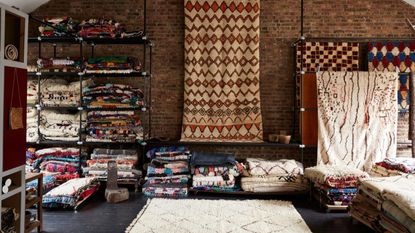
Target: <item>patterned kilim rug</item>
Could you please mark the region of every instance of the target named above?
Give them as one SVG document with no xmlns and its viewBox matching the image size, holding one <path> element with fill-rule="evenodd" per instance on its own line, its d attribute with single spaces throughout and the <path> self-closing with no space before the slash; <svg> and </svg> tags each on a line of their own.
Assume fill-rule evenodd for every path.
<svg viewBox="0 0 415 233">
<path fill-rule="evenodd" d="M 160 199 L 151 199 L 127 229 L 127 233 L 214 233 L 266 233 L 270 232 L 287 233 L 307 233 L 312 232 L 291 203 L 286 201 L 268 200 L 249 200 L 239 201 L 217 200 L 182 200 Z"/>
<path fill-rule="evenodd" d="M 182 133 L 181 141 L 260 142 L 263 138 L 259 81 L 259 20 L 260 11 L 259 0 L 224 0 L 218 1 L 191 0 L 184 1 L 185 15 L 185 74 L 184 107 Z"/>
</svg>

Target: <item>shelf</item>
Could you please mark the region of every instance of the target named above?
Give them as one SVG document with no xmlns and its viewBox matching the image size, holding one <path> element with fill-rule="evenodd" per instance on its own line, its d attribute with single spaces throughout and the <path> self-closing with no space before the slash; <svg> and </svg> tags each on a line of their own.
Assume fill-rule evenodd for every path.
<svg viewBox="0 0 415 233">
<path fill-rule="evenodd" d="M 308 194 L 308 191 L 288 192 L 262 192 L 264 193 L 259 192 L 239 191 L 230 192 L 212 191 L 207 191 L 194 189 L 190 188 L 189 191 L 195 194 L 202 193 L 206 194 L 206 193 L 210 194 L 227 195 L 249 196 L 291 196 L 296 195 L 301 196 L 299 195 L 304 195 Z"/>
<path fill-rule="evenodd" d="M 61 110 L 70 111 L 80 111 L 79 107 L 75 107 L 75 106 L 73 107 L 61 106 L 40 106 L 40 109 L 43 110 L 59 110 L 63 111 Z M 37 104 L 28 104 L 27 107 L 33 108 L 37 108 Z"/>
<path fill-rule="evenodd" d="M 118 73 L 106 73 L 108 74 L 100 73 L 98 74 L 78 72 L 28 72 L 28 77 L 35 77 L 39 76 L 46 77 L 78 77 L 81 75 L 84 77 L 88 78 L 92 78 L 94 77 L 98 78 L 105 77 L 112 77 L 116 78 L 116 77 L 120 78 L 133 77 L 151 77 L 151 74 L 147 72 L 134 72 L 122 74 Z"/>
<path fill-rule="evenodd" d="M 77 141 L 56 141 L 42 140 L 44 141 L 34 142 L 27 142 L 26 145 L 30 147 L 45 146 L 77 146 L 79 145 Z"/>
<path fill-rule="evenodd" d="M 135 107 L 117 108 L 96 108 L 84 107 L 84 110 L 87 111 L 137 111 L 146 112 L 148 108 L 144 107 Z"/>
<path fill-rule="evenodd" d="M 26 173 L 25 175 L 25 179 L 26 183 L 27 183 L 36 179 L 39 179 L 39 177 L 43 177 L 43 173 Z"/>
<path fill-rule="evenodd" d="M 286 148 L 300 148 L 304 145 L 294 143 L 288 144 L 275 143 L 265 142 L 211 142 L 193 142 L 173 141 L 147 141 L 147 145 L 151 147 L 160 146 L 176 146 L 174 145 L 181 146 L 238 146 L 245 147 L 243 146 L 262 147 Z"/>
<path fill-rule="evenodd" d="M 84 73 L 83 77 L 98 77 L 96 78 L 105 77 L 121 77 L 119 78 L 128 77 L 148 77 L 152 76 L 148 73 L 146 72 L 133 71 L 135 72 L 127 73 Z"/>
<path fill-rule="evenodd" d="M 25 208 L 28 209 L 32 207 L 36 204 L 38 204 L 39 200 L 36 196 L 37 195 L 30 195 L 34 197 L 33 199 L 28 201 L 26 200 L 25 204 Z"/>
<path fill-rule="evenodd" d="M 140 145 L 140 142 L 83 142 L 83 144 L 81 145 L 88 146 L 96 146 L 100 147 L 109 146 L 129 146 Z"/>
<path fill-rule="evenodd" d="M 75 72 L 28 72 L 28 77 L 35 77 L 39 76 L 46 77 L 53 77 L 57 76 L 62 77 L 79 77 L 80 73 L 81 74 L 83 73 Z"/>
<path fill-rule="evenodd" d="M 25 224 L 25 233 L 30 233 L 32 231 L 36 228 L 40 226 L 40 221 L 36 220 L 35 220 L 33 221 L 32 221 L 27 224 Z"/>
<path fill-rule="evenodd" d="M 40 37 L 29 37 L 28 39 L 28 43 L 37 43 L 41 42 L 52 43 L 61 43 L 76 44 L 80 43 L 79 37 L 44 37 L 38 36 Z"/>
<path fill-rule="evenodd" d="M 150 40 L 146 39 L 146 37 L 134 37 L 132 38 L 83 38 L 84 41 L 89 44 L 137 44 L 135 45 L 142 44 L 150 44 Z"/>
<path fill-rule="evenodd" d="M 50 43 L 60 43 L 77 44 L 81 42 L 82 41 L 84 41 L 89 44 L 133 44 L 137 45 L 142 44 L 146 44 L 146 45 L 151 43 L 152 42 L 144 37 L 124 38 L 83 38 L 75 36 L 72 37 L 29 37 L 28 42 L 31 43 L 37 43 L 41 42 Z"/>
</svg>

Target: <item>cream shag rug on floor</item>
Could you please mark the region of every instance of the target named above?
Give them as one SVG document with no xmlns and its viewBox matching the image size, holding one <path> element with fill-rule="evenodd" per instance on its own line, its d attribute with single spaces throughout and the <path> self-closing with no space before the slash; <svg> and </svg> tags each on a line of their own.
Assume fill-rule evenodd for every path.
<svg viewBox="0 0 415 233">
<path fill-rule="evenodd" d="M 245 200 L 239 201 L 217 200 L 191 200 L 151 199 L 127 229 L 126 233 L 232 233 L 268 233 L 272 232 L 285 233 L 307 233 L 311 232 L 307 225 L 291 203 L 286 201 L 268 200 Z"/>
</svg>

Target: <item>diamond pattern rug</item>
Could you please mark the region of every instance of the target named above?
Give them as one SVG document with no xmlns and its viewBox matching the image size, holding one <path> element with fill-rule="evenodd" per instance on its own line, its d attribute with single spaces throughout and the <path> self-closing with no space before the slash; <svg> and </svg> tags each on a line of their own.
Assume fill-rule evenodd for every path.
<svg viewBox="0 0 415 233">
<path fill-rule="evenodd" d="M 259 0 L 227 0 L 217 1 L 189 0 L 184 2 L 185 22 L 185 81 L 183 121 L 181 141 L 257 142 L 262 141 L 263 135 L 260 100 L 259 79 L 259 21 L 260 9 Z"/>
<path fill-rule="evenodd" d="M 151 199 L 127 229 L 126 233 L 148 233 L 152 232 L 163 233 L 255 233 L 269 233 L 273 232 L 284 233 L 311 233 L 311 231 L 294 207 L 291 202 L 274 200 L 245 200 L 241 201 L 219 200 L 191 200 Z"/>
</svg>

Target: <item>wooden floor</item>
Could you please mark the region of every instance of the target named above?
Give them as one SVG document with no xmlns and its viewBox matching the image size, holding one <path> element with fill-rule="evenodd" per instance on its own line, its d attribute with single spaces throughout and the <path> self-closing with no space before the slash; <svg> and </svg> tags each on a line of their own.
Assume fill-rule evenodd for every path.
<svg viewBox="0 0 415 233">
<path fill-rule="evenodd" d="M 126 227 L 129 225 L 146 203 L 147 199 L 140 193 L 135 193 L 131 192 L 129 201 L 117 204 L 112 204 L 106 203 L 102 193 L 96 194 L 77 211 L 69 210 L 44 210 L 44 232 L 53 233 L 113 233 L 124 232 Z M 346 213 L 326 213 L 320 210 L 316 204 L 311 202 L 307 196 L 296 197 L 298 198 L 286 197 L 281 197 L 277 199 L 291 200 L 306 222 L 312 232 L 321 233 L 325 232 L 346 233 L 369 233 L 372 231 L 364 225 L 352 220 Z M 199 195 L 190 198 L 216 199 L 220 197 L 214 195 Z M 232 197 L 221 197 L 223 199 L 237 199 Z M 265 199 L 262 197 L 256 197 L 259 199 Z M 238 199 L 244 199 L 239 196 Z"/>
</svg>

